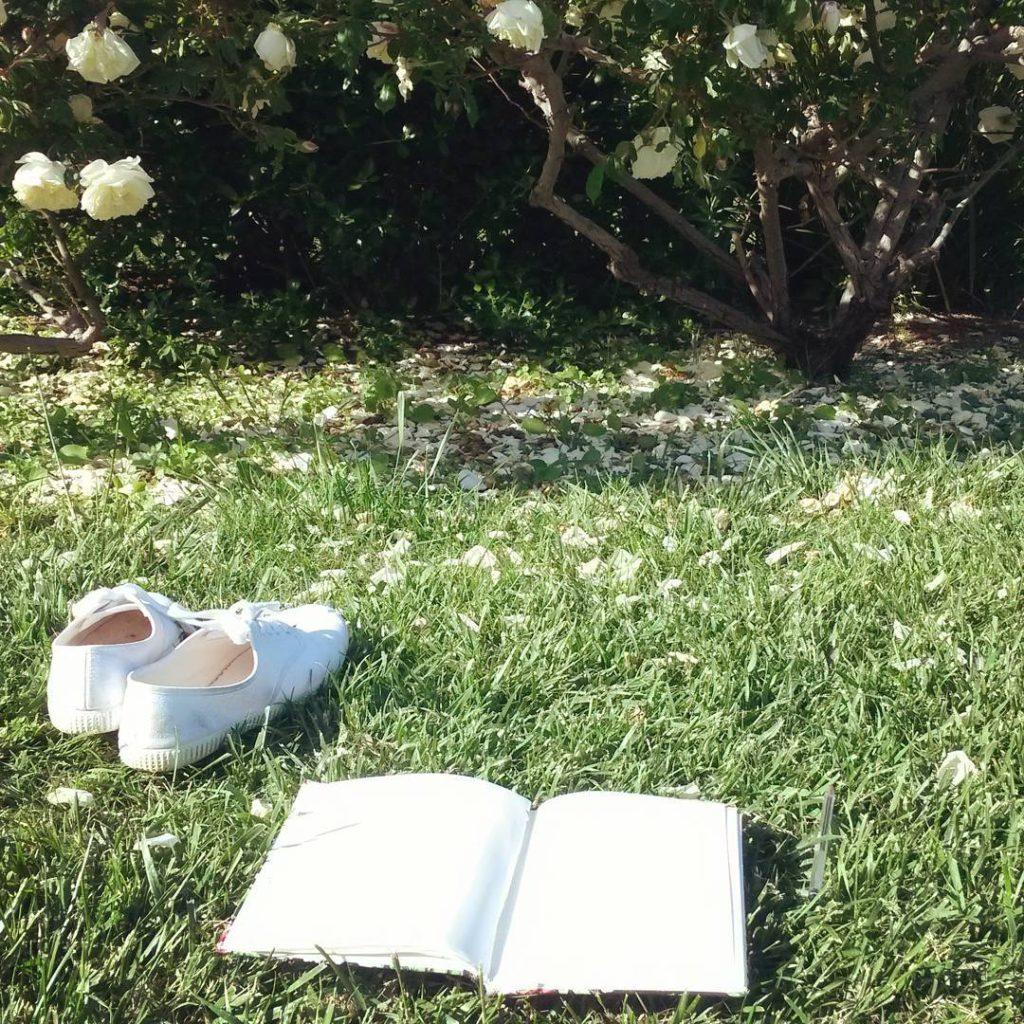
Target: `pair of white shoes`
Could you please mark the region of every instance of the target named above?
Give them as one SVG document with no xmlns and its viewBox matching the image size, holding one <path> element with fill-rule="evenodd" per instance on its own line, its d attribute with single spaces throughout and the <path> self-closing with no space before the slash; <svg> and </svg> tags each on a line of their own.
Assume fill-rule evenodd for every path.
<svg viewBox="0 0 1024 1024">
<path fill-rule="evenodd" d="M 277 604 L 240 602 L 225 610 L 193 612 L 156 593 L 127 583 L 94 591 L 72 606 L 70 624 L 55 638 L 47 694 L 50 719 L 57 728 L 67 733 L 103 733 L 118 730 L 120 757 L 128 766 L 149 771 L 170 771 L 203 758 L 219 748 L 233 729 L 259 724 L 289 701 L 303 698 L 318 689 L 329 674 L 341 665 L 348 646 L 348 629 L 341 615 L 325 605 L 308 605 L 284 610 Z"/>
</svg>

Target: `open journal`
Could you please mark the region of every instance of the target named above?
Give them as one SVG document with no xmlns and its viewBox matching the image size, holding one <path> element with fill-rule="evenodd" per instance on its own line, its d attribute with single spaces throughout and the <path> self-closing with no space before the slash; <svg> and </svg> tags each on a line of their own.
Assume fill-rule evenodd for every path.
<svg viewBox="0 0 1024 1024">
<path fill-rule="evenodd" d="M 409 774 L 328 783 L 305 783 L 262 868 L 219 946 L 220 951 L 339 962 L 372 967 L 400 967 L 444 973 L 482 975 L 488 991 L 496 993 L 683 992 L 741 994 L 747 990 L 740 815 L 735 809 L 718 803 L 606 792 L 577 793 L 550 799 L 534 810 L 528 800 L 493 784 L 455 775 Z"/>
</svg>

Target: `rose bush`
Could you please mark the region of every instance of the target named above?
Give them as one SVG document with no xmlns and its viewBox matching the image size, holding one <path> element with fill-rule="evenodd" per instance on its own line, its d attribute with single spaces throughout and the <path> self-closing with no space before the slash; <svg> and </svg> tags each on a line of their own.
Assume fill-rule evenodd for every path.
<svg viewBox="0 0 1024 1024">
<path fill-rule="evenodd" d="M 292 9 L 276 4 L 189 6 L 166 2 L 95 5 L 77 0 L 9 1 L 1 36 L 0 119 L 7 167 L 29 152 L 78 168 L 108 157 L 116 168 L 133 152 L 156 174 L 156 202 L 187 202 L 179 182 L 219 163 L 215 152 L 192 153 L 194 167 L 176 166 L 169 182 L 148 154 L 174 150 L 174 137 L 196 112 L 226 127 L 253 156 L 246 166 L 253 185 L 298 160 L 327 161 L 333 120 L 344 119 L 347 98 L 370 90 L 382 121 L 407 102 L 474 125 L 485 155 L 525 124 L 547 134 L 529 201 L 590 243 L 622 282 L 758 338 L 810 373 L 842 372 L 880 317 L 937 259 L 961 216 L 992 178 L 1018 161 L 1017 121 L 1024 41 L 1020 3 L 865 2 L 863 6 L 788 0 L 736 3 L 719 0 L 629 0 L 613 3 L 516 0 L 423 4 L 405 0 L 308 0 Z M 149 216 L 150 182 L 122 168 L 83 209 L 123 216 Z M 313 252 L 328 227 L 311 207 L 303 225 Z M 653 217 L 690 252 L 684 259 L 648 225 Z M 338 197 L 354 186 L 352 172 L 336 183 Z M 584 187 L 576 185 L 579 166 L 589 168 Z M 348 140 L 358 154 L 366 137 Z M 419 130 L 402 119 L 411 140 Z"/>
</svg>

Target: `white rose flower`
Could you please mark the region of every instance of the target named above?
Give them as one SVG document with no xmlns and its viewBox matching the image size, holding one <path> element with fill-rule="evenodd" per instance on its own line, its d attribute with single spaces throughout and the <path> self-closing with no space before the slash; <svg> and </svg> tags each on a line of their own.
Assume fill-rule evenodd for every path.
<svg viewBox="0 0 1024 1024">
<path fill-rule="evenodd" d="M 995 105 L 985 108 L 979 112 L 978 131 L 992 144 L 1010 141 L 1018 126 L 1018 119 L 1015 113 L 1008 107 Z"/>
<path fill-rule="evenodd" d="M 8 17 L 5 6 L 2 0 L 0 0 L 0 28 L 7 22 Z"/>
<path fill-rule="evenodd" d="M 579 6 L 575 4 L 570 4 L 567 8 L 565 14 L 565 21 L 568 26 L 578 28 L 583 26 L 583 13 Z"/>
<path fill-rule="evenodd" d="M 610 0 L 602 6 L 598 12 L 598 18 L 603 21 L 614 22 L 620 20 L 623 9 L 625 5 L 625 0 Z"/>
<path fill-rule="evenodd" d="M 378 60 L 387 65 L 395 62 L 388 49 L 391 36 L 397 34 L 398 26 L 394 22 L 386 21 L 375 21 L 370 24 L 374 31 L 370 43 L 365 52 L 367 57 Z"/>
<path fill-rule="evenodd" d="M 867 64 L 871 64 L 874 63 L 874 57 L 870 49 L 871 48 L 865 48 L 858 54 L 853 63 L 853 67 L 856 69 Z"/>
<path fill-rule="evenodd" d="M 647 131 L 635 137 L 632 143 L 636 152 L 631 168 L 632 177 L 639 179 L 655 179 L 669 174 L 677 163 L 682 151 L 680 146 L 671 141 L 672 132 L 668 126 L 661 126 Z"/>
<path fill-rule="evenodd" d="M 120 12 L 115 10 L 108 17 L 108 24 L 111 28 L 118 29 L 126 29 L 131 27 L 131 21 L 127 16 Z"/>
<path fill-rule="evenodd" d="M 752 69 L 761 68 L 768 60 L 770 55 L 762 42 L 758 37 L 757 25 L 741 24 L 732 28 L 723 41 L 723 46 L 726 51 L 726 59 L 729 66 L 735 68 L 741 64 Z"/>
<path fill-rule="evenodd" d="M 44 153 L 30 151 L 17 161 L 20 166 L 13 179 L 13 189 L 19 202 L 28 209 L 39 211 L 58 211 L 72 208 L 78 205 L 77 194 L 65 184 L 66 166 L 61 162 L 50 160 Z"/>
<path fill-rule="evenodd" d="M 282 72 L 290 69 L 296 65 L 296 49 L 293 41 L 281 31 L 280 27 L 271 21 L 257 37 L 254 44 L 254 49 L 268 71 L 275 72 Z"/>
<path fill-rule="evenodd" d="M 84 94 L 74 94 L 68 98 L 68 104 L 71 110 L 74 120 L 79 123 L 88 124 L 93 124 L 99 122 L 93 112 L 93 102 L 90 97 Z"/>
<path fill-rule="evenodd" d="M 78 35 L 69 39 L 65 47 L 69 62 L 69 69 L 76 72 L 87 81 L 105 84 L 129 74 L 139 66 L 140 61 L 131 48 L 119 35 L 108 27 L 101 28 L 91 23 Z"/>
<path fill-rule="evenodd" d="M 822 6 L 820 14 L 820 22 L 821 26 L 830 37 L 835 35 L 842 23 L 843 14 L 839 4 L 833 0 L 828 0 Z"/>
<path fill-rule="evenodd" d="M 395 63 L 395 71 L 398 82 L 398 92 L 405 101 L 413 90 L 414 86 L 412 75 L 412 64 L 407 58 L 399 56 Z"/>
<path fill-rule="evenodd" d="M 502 0 L 485 19 L 490 34 L 516 48 L 532 53 L 539 52 L 544 36 L 543 15 L 538 6 L 531 0 Z"/>
<path fill-rule="evenodd" d="M 155 194 L 151 184 L 153 179 L 141 168 L 139 157 L 125 158 L 110 164 L 103 160 L 92 161 L 81 172 L 80 177 L 84 190 L 81 200 L 81 207 L 92 219 L 105 220 L 137 214 Z"/>
</svg>

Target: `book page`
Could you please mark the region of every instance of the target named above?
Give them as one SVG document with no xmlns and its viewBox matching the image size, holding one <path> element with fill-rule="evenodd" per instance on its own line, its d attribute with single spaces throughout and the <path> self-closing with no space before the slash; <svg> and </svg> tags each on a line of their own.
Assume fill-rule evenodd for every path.
<svg viewBox="0 0 1024 1024">
<path fill-rule="evenodd" d="M 504 993 L 551 991 L 584 993 L 602 991 L 742 993 L 746 988 L 745 939 L 739 813 L 734 809 L 717 803 L 615 793 L 583 793 L 552 799 L 536 812 L 495 944 L 489 988 Z"/>
<path fill-rule="evenodd" d="M 406 966 L 441 971 L 476 971 L 490 961 L 493 939 L 529 819 L 530 803 L 510 791 L 483 781 L 453 775 L 412 774 L 328 783 L 305 783 L 266 861 L 220 947 L 223 952 L 244 952 L 312 959 L 328 954 L 332 960 L 375 966 L 391 966 L 395 957 Z"/>
</svg>

